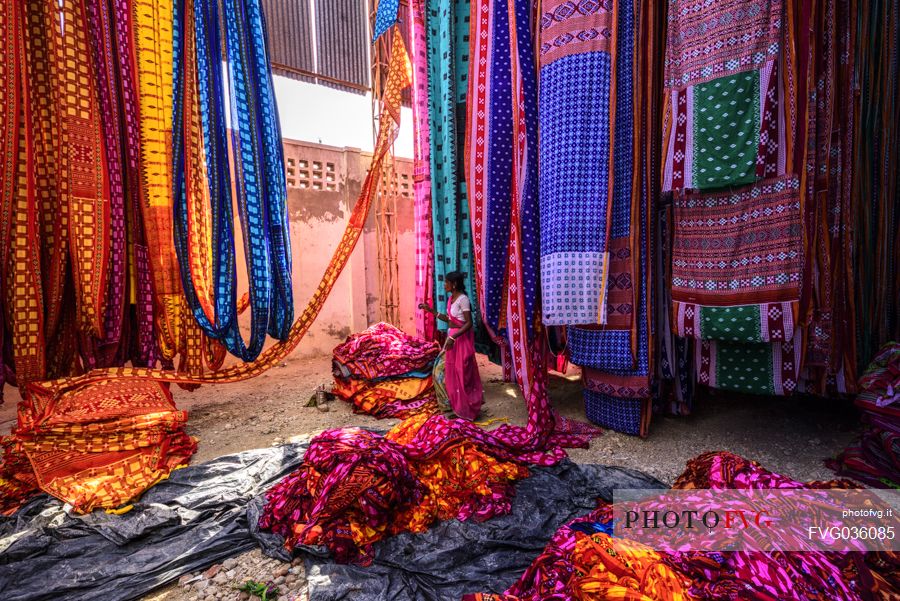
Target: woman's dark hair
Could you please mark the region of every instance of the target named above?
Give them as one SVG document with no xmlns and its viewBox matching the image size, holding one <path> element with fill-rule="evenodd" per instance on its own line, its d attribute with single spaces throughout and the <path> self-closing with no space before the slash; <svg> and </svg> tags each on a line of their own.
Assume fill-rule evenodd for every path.
<svg viewBox="0 0 900 601">
<path fill-rule="evenodd" d="M 451 282 L 454 286 L 456 291 L 466 294 L 465 283 L 465 274 L 459 271 L 453 271 L 445 275 L 445 281 Z"/>
</svg>

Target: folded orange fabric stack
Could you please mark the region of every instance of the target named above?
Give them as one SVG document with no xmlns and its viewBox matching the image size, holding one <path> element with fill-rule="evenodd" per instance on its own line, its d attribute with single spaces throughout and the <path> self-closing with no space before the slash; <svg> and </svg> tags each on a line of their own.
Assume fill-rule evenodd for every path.
<svg viewBox="0 0 900 601">
<path fill-rule="evenodd" d="M 12 513 L 40 489 L 71 505 L 77 513 L 89 512 L 97 508 L 116 508 L 134 499 L 177 467 L 185 465 L 196 450 L 197 442 L 183 431 L 188 414 L 176 408 L 167 384 L 130 379 L 120 381 L 108 380 L 51 396 L 31 390 L 20 405 L 18 424 L 10 436 L 3 437 L 4 454 L 0 470 L 0 513 Z"/>
</svg>

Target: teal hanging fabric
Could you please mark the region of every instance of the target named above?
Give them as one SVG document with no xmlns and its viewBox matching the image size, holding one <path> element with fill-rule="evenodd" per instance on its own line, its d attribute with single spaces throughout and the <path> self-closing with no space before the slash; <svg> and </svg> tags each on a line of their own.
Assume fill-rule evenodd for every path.
<svg viewBox="0 0 900 601">
<path fill-rule="evenodd" d="M 434 272 L 436 309 L 445 312 L 448 298 L 444 290 L 444 276 L 453 271 L 460 271 L 466 274 L 466 287 L 470 294 L 475 294 L 475 279 L 469 210 L 464 177 L 465 125 L 469 45 L 468 41 L 470 4 L 469 0 L 427 0 L 429 115 L 431 157 L 432 207 L 435 266 Z M 480 323 L 480 316 L 475 315 L 477 303 L 473 303 L 473 320 Z M 437 327 L 446 332 L 447 323 L 439 321 Z"/>
</svg>

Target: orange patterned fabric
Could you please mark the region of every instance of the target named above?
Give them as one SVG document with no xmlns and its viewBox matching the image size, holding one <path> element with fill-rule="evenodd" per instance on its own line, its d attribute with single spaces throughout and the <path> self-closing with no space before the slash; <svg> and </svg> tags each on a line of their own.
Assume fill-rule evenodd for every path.
<svg viewBox="0 0 900 601">
<path fill-rule="evenodd" d="M 68 205 L 70 256 L 76 293 L 78 321 L 81 330 L 102 338 L 107 286 L 109 251 L 109 183 L 106 176 L 105 159 L 95 80 L 87 37 L 83 4 L 75 0 L 44 0 L 58 7 L 63 28 L 49 27 L 54 33 L 55 68 L 57 75 L 54 79 L 60 88 L 59 99 L 62 104 L 61 128 L 62 132 L 60 157 L 63 176 L 59 182 L 59 190 L 63 197 L 62 203 Z"/>
<path fill-rule="evenodd" d="M 437 413 L 438 407 L 435 395 L 432 376 L 423 378 L 417 377 L 390 379 L 377 382 L 351 378 L 335 378 L 332 392 L 344 400 L 353 403 L 356 412 L 367 414 L 380 418 L 393 417 L 403 419 L 422 412 L 428 415 Z"/>
<path fill-rule="evenodd" d="M 191 314 L 184 299 L 174 243 L 173 224 L 173 183 L 171 145 L 173 114 L 173 61 L 172 50 L 173 4 L 171 0 L 134 0 L 136 48 L 141 119 L 142 214 L 148 247 L 155 250 L 149 256 L 154 295 L 154 310 L 158 344 L 162 358 L 167 362 L 180 355 L 177 372 L 191 376 L 202 376 L 205 366 L 213 371 L 220 367 L 225 356 L 224 349 L 206 338 Z M 208 240 L 209 202 L 204 205 L 201 198 L 195 195 L 197 202 L 191 205 L 192 226 L 197 228 L 199 240 Z M 188 144 L 194 153 L 202 157 L 202 141 L 192 137 Z M 191 172 L 193 178 L 202 174 L 202 158 Z M 189 118 L 195 118 L 197 104 L 195 100 L 190 105 Z"/>
<path fill-rule="evenodd" d="M 5 450 L 0 473 L 1 512 L 19 506 L 32 484 L 64 498 L 81 512 L 96 507 L 113 507 L 131 499 L 192 455 L 196 444 L 182 432 L 186 414 L 176 411 L 166 383 L 191 384 L 236 382 L 256 376 L 281 362 L 300 342 L 321 309 L 361 235 L 378 183 L 381 163 L 399 131 L 400 93 L 411 81 L 411 69 L 402 40 L 396 34 L 381 129 L 373 162 L 342 238 L 315 293 L 291 329 L 288 339 L 269 348 L 256 361 L 205 374 L 145 368 L 112 368 L 95 370 L 84 375 L 26 384 L 15 435 L 2 441 Z M 165 0 L 143 4 L 137 1 L 138 21 L 152 37 L 142 39 L 144 54 L 139 53 L 142 108 L 156 113 L 156 125 L 164 125 L 165 107 L 153 103 L 168 102 L 164 84 L 158 77 L 161 67 L 152 63 L 151 56 L 165 56 L 159 33 L 167 31 L 164 18 L 157 29 L 149 28 L 150 21 L 165 4 Z M 153 163 L 153 150 L 161 151 L 163 144 L 142 148 L 145 155 L 145 186 L 162 202 L 166 177 L 163 158 Z M 216 352 L 198 336 L 190 338 L 192 356 L 201 360 L 216 359 Z M 87 414 L 66 408 L 75 406 L 91 407 Z M 23 467 L 23 453 L 31 463 L 33 472 Z M 85 435 L 84 419 L 91 421 L 90 436 Z M 156 91 L 145 98 L 148 80 L 156 82 L 148 88 Z M 165 139 L 165 130 L 150 132 L 142 131 Z M 140 416 L 149 421 L 136 428 L 135 419 Z M 194 322 L 187 320 L 167 323 L 170 327 Z M 148 243 L 154 247 L 154 240 L 148 230 Z M 122 437 L 111 435 L 122 429 Z M 173 312 L 165 317 L 176 319 Z"/>
<path fill-rule="evenodd" d="M 513 483 L 530 475 L 528 468 L 513 462 L 499 460 L 482 451 L 475 441 L 461 437 L 432 456 L 409 461 L 412 473 L 424 487 L 423 500 L 398 515 L 393 525 L 393 533 L 409 532 L 424 532 L 437 521 L 457 518 L 466 520 L 470 515 L 480 519 L 490 517 L 475 510 L 483 499 L 489 500 L 481 509 L 494 515 L 509 512 L 513 490 Z M 420 429 L 430 416 L 426 414 L 419 414 L 400 423 L 385 435 L 386 439 L 402 446 L 412 443 Z"/>
<path fill-rule="evenodd" d="M 96 508 L 113 508 L 129 502 L 176 467 L 185 464 L 196 450 L 196 442 L 184 432 L 187 413 L 176 409 L 167 385 L 139 380 L 117 381 L 112 380 L 65 392 L 55 397 L 30 397 L 19 406 L 19 423 L 11 436 L 5 438 L 4 474 L 0 479 L 0 492 L 6 493 L 0 511 L 14 510 L 25 493 L 36 487 L 70 504 L 77 512 L 88 512 Z M 31 471 L 23 463 L 21 457 L 27 458 Z"/>
<path fill-rule="evenodd" d="M 224 383 L 242 381 L 259 375 L 278 364 L 295 349 L 317 316 L 341 272 L 345 266 L 361 234 L 378 186 L 380 165 L 398 133 L 402 90 L 411 84 L 411 65 L 399 32 L 395 32 L 389 75 L 384 98 L 384 106 L 380 120 L 381 127 L 375 148 L 372 165 L 365 180 L 342 237 L 313 296 L 292 327 L 286 340 L 273 345 L 266 350 L 254 361 L 237 365 L 211 373 L 196 375 L 169 370 L 124 367 L 93 370 L 81 376 L 62 378 L 53 381 L 32 383 L 28 389 L 28 394 L 51 396 L 54 392 L 112 379 L 132 378 L 182 384 Z"/>
</svg>

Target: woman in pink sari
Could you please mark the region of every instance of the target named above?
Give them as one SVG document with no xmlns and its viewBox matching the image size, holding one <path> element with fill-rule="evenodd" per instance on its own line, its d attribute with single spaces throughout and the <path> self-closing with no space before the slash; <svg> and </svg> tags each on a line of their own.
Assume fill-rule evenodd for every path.
<svg viewBox="0 0 900 601">
<path fill-rule="evenodd" d="M 454 271 L 446 275 L 444 281 L 445 290 L 450 294 L 446 315 L 422 303 L 419 307 L 434 314 L 437 319 L 448 322 L 449 326 L 447 339 L 445 345 L 445 386 L 452 409 L 458 417 L 472 421 L 477 417 L 483 402 L 483 389 L 476 361 L 475 353 L 471 303 L 465 292 L 464 274 Z"/>
</svg>

